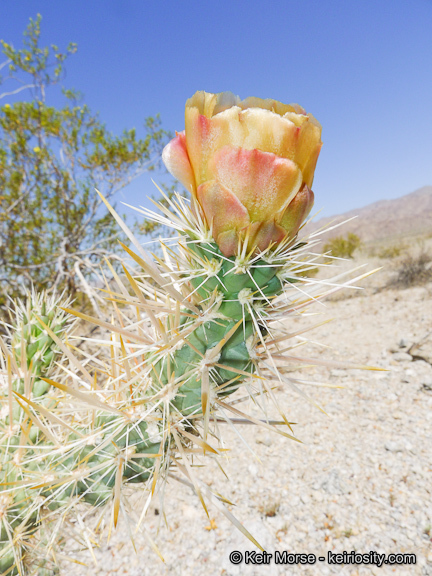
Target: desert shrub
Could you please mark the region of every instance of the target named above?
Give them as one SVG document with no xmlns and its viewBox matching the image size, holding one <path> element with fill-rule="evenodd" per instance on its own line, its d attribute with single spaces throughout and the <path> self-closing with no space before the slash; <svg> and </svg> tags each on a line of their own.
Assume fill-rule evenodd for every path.
<svg viewBox="0 0 432 576">
<path fill-rule="evenodd" d="M 323 249 L 323 253 L 330 252 L 332 256 L 342 258 L 353 258 L 353 255 L 356 249 L 360 248 L 361 242 L 359 236 L 353 233 L 348 233 L 346 237 L 341 236 L 335 237 L 331 239 L 324 245 Z"/>
<path fill-rule="evenodd" d="M 115 195 L 137 176 L 158 166 L 162 148 L 170 134 L 161 129 L 158 117 L 148 117 L 144 122 L 146 135 L 140 139 L 134 128 L 125 131 L 119 136 L 113 135 L 95 113 L 82 103 L 82 94 L 63 87 L 63 98 L 57 107 L 50 106 L 47 99 L 48 87 L 61 86 L 65 72 L 64 64 L 67 57 L 75 53 L 77 45 L 71 44 L 61 52 L 57 46 L 40 47 L 41 15 L 35 19 L 31 19 L 25 32 L 22 50 L 0 39 L 0 50 L 6 58 L 0 65 L 0 213 L 0 312 L 9 297 L 20 297 L 33 285 L 37 291 L 66 289 L 72 297 L 83 291 L 96 303 L 89 281 L 100 277 L 98 269 L 100 258 L 110 256 L 117 263 L 118 231 L 113 219 L 105 209 L 96 191 L 100 191 L 108 201 L 113 202 Z M 19 93 L 19 101 L 13 96 Z"/>
<path fill-rule="evenodd" d="M 377 256 L 382 259 L 392 259 L 398 257 L 404 252 L 406 248 L 404 244 L 400 244 L 398 245 L 394 245 L 382 248 L 382 249 L 378 251 Z"/>
<path fill-rule="evenodd" d="M 423 250 L 417 256 L 408 255 L 402 259 L 393 277 L 388 283 L 388 287 L 392 287 L 407 288 L 411 286 L 420 285 L 432 281 L 432 255 Z"/>
</svg>

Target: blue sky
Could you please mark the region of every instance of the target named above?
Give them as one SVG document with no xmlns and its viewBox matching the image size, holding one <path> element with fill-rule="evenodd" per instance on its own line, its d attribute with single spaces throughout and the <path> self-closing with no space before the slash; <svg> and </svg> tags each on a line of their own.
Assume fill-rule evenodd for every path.
<svg viewBox="0 0 432 576">
<path fill-rule="evenodd" d="M 201 0 L 81 0 L 54 2 L 46 0 L 2 0 L 0 4 L 0 37 L 19 48 L 29 18 L 42 13 L 42 44 L 57 43 L 61 48 L 71 41 L 78 43 L 78 52 L 68 60 L 66 85 L 84 92 L 85 100 L 114 133 L 135 126 L 140 133 L 144 117 L 160 113 L 166 130 L 182 130 L 184 126 L 184 102 L 197 90 L 216 92 L 229 90 L 243 97 L 255 96 L 299 103 L 323 124 L 323 146 L 314 181 L 315 209 L 323 208 L 322 215 L 336 214 L 385 198 L 398 197 L 432 182 L 432 0 L 364 0 L 357 2 L 342 0 L 250 0 L 243 2 L 232 0 L 213 2 Z M 154 192 L 150 174 L 145 174 L 121 192 L 119 199 L 135 205 L 146 204 L 146 196 Z"/>
</svg>

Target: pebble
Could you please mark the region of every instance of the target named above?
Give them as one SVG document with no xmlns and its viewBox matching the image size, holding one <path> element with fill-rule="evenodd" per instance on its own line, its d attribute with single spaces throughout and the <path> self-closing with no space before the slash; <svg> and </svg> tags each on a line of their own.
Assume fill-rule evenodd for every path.
<svg viewBox="0 0 432 576">
<path fill-rule="evenodd" d="M 349 376 L 349 375 L 346 370 L 337 369 L 333 369 L 330 371 L 330 375 L 333 377 L 344 377 Z"/>
<path fill-rule="evenodd" d="M 410 352 L 417 358 L 425 361 L 432 365 L 432 332 L 425 335 L 416 343 L 410 348 Z M 430 323 L 430 318 L 425 321 Z"/>
<path fill-rule="evenodd" d="M 412 356 L 409 354 L 405 352 L 396 352 L 392 354 L 393 361 L 394 360 L 398 362 L 411 362 L 412 360 Z"/>
<path fill-rule="evenodd" d="M 268 447 L 270 447 L 272 444 L 272 439 L 270 436 L 266 436 L 262 437 L 263 436 L 258 436 L 255 441 L 256 441 L 257 444 L 262 444 Z"/>
<path fill-rule="evenodd" d="M 384 444 L 384 448 L 390 452 L 402 452 L 405 450 L 404 449 L 401 443 L 392 441 L 388 442 L 387 442 Z"/>
<path fill-rule="evenodd" d="M 409 348 L 412 346 L 413 342 L 410 340 L 405 338 L 401 338 L 398 344 L 399 348 Z"/>
</svg>

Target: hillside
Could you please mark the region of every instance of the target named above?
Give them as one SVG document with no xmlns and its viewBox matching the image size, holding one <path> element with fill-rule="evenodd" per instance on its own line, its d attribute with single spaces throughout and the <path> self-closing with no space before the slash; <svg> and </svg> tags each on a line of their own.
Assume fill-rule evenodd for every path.
<svg viewBox="0 0 432 576">
<path fill-rule="evenodd" d="M 355 209 L 336 216 L 323 218 L 308 224 L 303 231 L 312 232 L 330 223 L 335 224 L 356 216 L 355 220 L 322 235 L 323 240 L 340 235 L 345 235 L 349 232 L 355 233 L 366 243 L 392 240 L 401 237 L 432 233 L 432 186 L 425 186 L 411 193 L 395 199 L 378 201 L 361 208 Z"/>
</svg>

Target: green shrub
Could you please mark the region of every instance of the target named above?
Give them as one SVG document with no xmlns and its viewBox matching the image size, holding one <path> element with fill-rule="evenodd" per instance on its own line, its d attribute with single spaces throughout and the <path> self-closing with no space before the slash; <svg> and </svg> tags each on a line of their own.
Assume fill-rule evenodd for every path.
<svg viewBox="0 0 432 576">
<path fill-rule="evenodd" d="M 405 245 L 401 244 L 397 245 L 394 245 L 382 248 L 378 253 L 377 256 L 382 259 L 392 259 L 396 257 L 400 256 L 405 249 Z"/>
<path fill-rule="evenodd" d="M 361 242 L 359 236 L 353 233 L 348 233 L 346 237 L 339 236 L 331 239 L 324 245 L 323 249 L 323 253 L 330 252 L 332 256 L 340 258 L 353 258 L 353 255 L 356 249 L 360 248 Z"/>
</svg>

